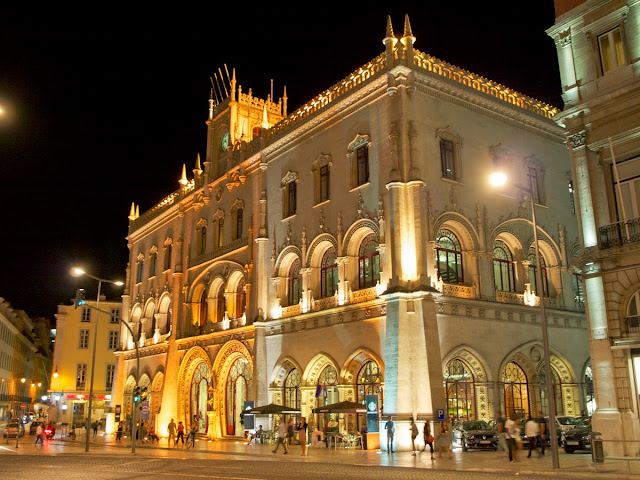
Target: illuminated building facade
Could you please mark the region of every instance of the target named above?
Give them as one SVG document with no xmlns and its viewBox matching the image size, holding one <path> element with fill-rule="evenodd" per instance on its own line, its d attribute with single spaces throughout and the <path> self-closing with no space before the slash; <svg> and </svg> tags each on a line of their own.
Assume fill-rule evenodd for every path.
<svg viewBox="0 0 640 480">
<path fill-rule="evenodd" d="M 575 202 L 580 228 L 581 251 L 574 264 L 582 270 L 587 311 L 595 410 L 593 419 L 594 429 L 602 433 L 602 439 L 639 439 L 640 345 L 640 245 L 637 231 L 640 220 L 638 181 L 640 174 L 640 83 L 637 76 L 640 54 L 640 3 L 636 1 L 607 1 L 556 1 L 556 23 L 547 31 L 557 45 L 565 109 L 555 117 L 557 122 L 566 128 L 565 134 L 571 158 L 572 177 L 575 183 Z M 605 443 L 605 449 L 610 453 L 637 454 L 637 444 Z"/>
<path fill-rule="evenodd" d="M 278 102 L 258 99 L 238 86 L 234 70 L 229 77 L 229 94 L 222 102 L 210 101 L 206 157 L 188 177 L 185 166 L 178 189 L 141 216 L 132 205 L 128 239 L 131 254 L 122 311 L 135 336 L 122 329 L 123 349 L 118 355 L 114 405 L 129 405 L 135 380 L 134 341 L 140 346 L 140 384 L 149 387 L 152 419 L 162 434 L 171 418 L 192 424 L 212 438 L 243 433 L 239 415 L 245 400 L 299 407 L 315 429 L 325 429 L 325 418 L 311 414 L 312 407 L 343 400 L 364 401 L 366 395 L 377 395 L 385 416 L 393 415 L 398 422 L 400 448 L 409 448 L 409 416 L 431 420 L 439 407 L 461 417 L 490 420 L 498 409 L 523 415 L 546 409 L 539 310 L 523 304 L 524 292 L 535 306 L 533 234 L 527 200 L 512 187 L 494 192 L 486 181 L 493 168 L 507 170 L 518 182 L 534 189 L 538 206 L 545 299 L 548 310 L 555 391 L 559 412 L 572 415 L 586 407 L 582 378 L 588 359 L 585 321 L 570 260 L 579 250 L 577 223 L 571 210 L 567 176 L 570 168 L 561 128 L 552 120 L 556 109 L 484 78 L 416 50 L 408 17 L 401 38 L 396 38 L 388 19 L 384 52 L 295 111 L 288 114 L 286 93 Z M 356 431 L 363 418 L 347 415 L 337 418 L 340 431 Z"/>
</svg>

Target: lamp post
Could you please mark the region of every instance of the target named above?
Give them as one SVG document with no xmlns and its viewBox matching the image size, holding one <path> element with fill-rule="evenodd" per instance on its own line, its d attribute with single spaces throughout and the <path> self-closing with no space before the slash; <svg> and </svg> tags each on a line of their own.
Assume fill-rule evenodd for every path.
<svg viewBox="0 0 640 480">
<path fill-rule="evenodd" d="M 538 231 L 536 217 L 535 206 L 532 190 L 515 184 L 514 187 L 528 194 L 531 206 L 536 264 L 536 281 L 538 286 L 540 302 L 539 301 L 542 332 L 543 350 L 545 369 L 545 387 L 547 391 L 549 410 L 549 425 L 550 443 L 552 455 L 552 466 L 555 470 L 559 468 L 559 456 L 557 438 L 555 403 L 555 396 L 554 396 L 550 362 L 550 356 L 546 315 L 544 300 L 544 293 L 542 273 L 539 250 Z M 505 185 L 507 181 L 507 176 L 503 173 L 493 173 L 490 177 L 490 183 L 497 187 Z"/>
<path fill-rule="evenodd" d="M 80 276 L 84 275 L 98 281 L 98 289 L 96 305 L 96 319 L 94 333 L 94 340 L 92 354 L 92 360 L 90 378 L 90 384 L 88 404 L 88 409 L 85 428 L 85 452 L 89 452 L 89 437 L 91 422 L 91 414 L 93 394 L 93 387 L 95 368 L 95 361 L 97 342 L 98 323 L 99 313 L 99 306 L 102 283 L 110 283 L 119 286 L 125 285 L 120 281 L 113 281 L 100 278 L 92 275 L 86 272 L 82 269 L 77 267 L 72 269 L 72 275 L 76 276 Z"/>
</svg>

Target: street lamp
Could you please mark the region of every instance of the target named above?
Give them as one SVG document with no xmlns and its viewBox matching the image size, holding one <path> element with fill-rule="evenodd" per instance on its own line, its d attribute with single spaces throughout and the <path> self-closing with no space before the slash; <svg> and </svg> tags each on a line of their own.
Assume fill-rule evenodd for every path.
<svg viewBox="0 0 640 480">
<path fill-rule="evenodd" d="M 83 275 L 98 281 L 98 289 L 96 305 L 96 322 L 94 334 L 94 338 L 90 379 L 90 386 L 88 404 L 88 409 L 85 430 L 85 452 L 89 452 L 89 435 L 91 423 L 91 416 L 93 393 L 93 389 L 95 366 L 95 362 L 97 342 L 98 323 L 99 313 L 99 306 L 102 283 L 110 283 L 119 286 L 125 285 L 122 281 L 113 281 L 100 278 L 92 275 L 80 268 L 74 267 L 71 271 L 72 276 L 81 276 Z"/>
<path fill-rule="evenodd" d="M 550 442 L 552 454 L 552 468 L 559 469 L 559 463 L 555 407 L 555 400 L 551 373 L 549 345 L 546 316 L 544 301 L 544 293 L 541 264 L 540 260 L 538 234 L 538 229 L 536 220 L 535 207 L 532 190 L 516 184 L 512 186 L 528 194 L 531 206 L 536 264 L 536 281 L 538 286 L 540 301 L 539 305 L 540 309 L 542 333 L 544 355 L 545 371 L 545 386 L 547 393 L 549 408 L 549 418 Z M 502 172 L 496 172 L 490 175 L 489 180 L 493 186 L 498 187 L 504 186 L 507 182 L 507 175 Z"/>
</svg>

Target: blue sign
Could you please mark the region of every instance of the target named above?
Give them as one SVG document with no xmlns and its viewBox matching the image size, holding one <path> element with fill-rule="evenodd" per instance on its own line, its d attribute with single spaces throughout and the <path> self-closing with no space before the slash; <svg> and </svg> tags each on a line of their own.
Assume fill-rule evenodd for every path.
<svg viewBox="0 0 640 480">
<path fill-rule="evenodd" d="M 149 420 L 150 418 L 149 403 L 148 401 L 144 401 L 140 403 L 141 415 L 141 420 Z"/>
<path fill-rule="evenodd" d="M 445 410 L 443 409 L 437 409 L 437 420 L 440 421 L 444 421 L 445 419 Z"/>
</svg>

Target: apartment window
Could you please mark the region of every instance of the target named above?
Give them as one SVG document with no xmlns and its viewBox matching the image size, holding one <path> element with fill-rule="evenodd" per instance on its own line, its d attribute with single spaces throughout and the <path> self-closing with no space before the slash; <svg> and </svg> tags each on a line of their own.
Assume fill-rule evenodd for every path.
<svg viewBox="0 0 640 480">
<path fill-rule="evenodd" d="M 288 283 L 288 305 L 293 305 L 298 304 L 301 298 L 302 294 L 302 286 L 301 263 L 298 257 L 293 262 L 289 270 Z"/>
<path fill-rule="evenodd" d="M 348 152 L 351 163 L 351 181 L 352 189 L 368 183 L 370 171 L 369 166 L 369 152 L 370 140 L 368 135 L 357 135 L 353 142 L 348 146 Z"/>
<path fill-rule="evenodd" d="M 598 42 L 601 64 L 602 72 L 603 74 L 620 66 L 626 64 L 626 59 L 624 51 L 624 46 L 622 38 L 622 33 L 619 26 L 598 36 Z"/>
<path fill-rule="evenodd" d="M 112 308 L 111 311 L 110 323 L 117 324 L 119 323 L 120 315 L 120 309 L 118 308 Z"/>
<path fill-rule="evenodd" d="M 87 329 L 82 329 L 80 330 L 79 341 L 79 348 L 82 349 L 86 349 L 88 348 L 89 336 L 89 330 Z"/>
<path fill-rule="evenodd" d="M 87 364 L 77 364 L 76 385 L 76 390 L 84 390 L 86 386 Z"/>
<path fill-rule="evenodd" d="M 447 179 L 456 180 L 456 171 L 454 153 L 454 143 L 450 140 L 440 139 L 440 146 L 441 168 L 442 177 Z"/>
<path fill-rule="evenodd" d="M 206 249 L 207 237 L 207 229 L 206 225 L 202 225 L 199 232 L 198 239 L 198 254 L 202 254 L 205 253 Z"/>
<path fill-rule="evenodd" d="M 321 298 L 333 296 L 338 287 L 338 270 L 335 247 L 330 247 L 323 256 L 321 264 Z"/>
<path fill-rule="evenodd" d="M 156 274 L 157 260 L 157 252 L 158 251 L 152 250 L 149 256 L 149 278 L 154 277 Z"/>
<path fill-rule="evenodd" d="M 163 260 L 164 258 L 163 269 L 164 271 L 168 270 L 171 268 L 172 256 L 172 243 L 168 243 L 166 241 L 164 247 Z"/>
<path fill-rule="evenodd" d="M 108 364 L 106 367 L 106 375 L 105 390 L 109 391 L 112 390 L 115 371 L 115 364 Z"/>
<path fill-rule="evenodd" d="M 143 279 L 144 265 L 144 260 L 141 256 L 140 258 L 139 256 L 137 264 L 137 268 L 136 283 L 141 283 Z"/>
<path fill-rule="evenodd" d="M 286 217 L 290 216 L 295 215 L 297 206 L 297 186 L 296 182 L 292 182 L 287 185 L 287 198 Z"/>
<path fill-rule="evenodd" d="M 284 178 L 282 179 L 280 187 L 283 194 L 283 218 L 286 218 L 295 215 L 297 210 L 297 189 L 298 175 L 296 172 L 288 171 Z"/>
<path fill-rule="evenodd" d="M 311 172 L 313 176 L 314 186 L 314 206 L 327 201 L 330 199 L 330 174 L 332 163 L 330 155 L 322 154 L 317 158 L 313 164 Z"/>
<path fill-rule="evenodd" d="M 90 322 L 91 320 L 91 311 L 88 307 L 84 307 L 82 310 L 82 314 L 81 319 L 82 322 Z"/>
<path fill-rule="evenodd" d="M 223 246 L 224 231 L 224 218 L 223 216 L 219 218 L 218 217 L 216 224 L 216 242 L 215 248 L 219 248 Z"/>
<path fill-rule="evenodd" d="M 118 346 L 119 338 L 119 332 L 115 330 L 111 330 L 110 332 L 109 330 L 108 345 L 108 349 L 111 350 L 116 350 Z"/>
<path fill-rule="evenodd" d="M 319 193 L 319 197 L 320 203 L 325 201 L 329 199 L 329 165 L 325 165 L 320 168 L 319 177 L 320 175 Z"/>
<path fill-rule="evenodd" d="M 234 239 L 238 239 L 242 237 L 243 227 L 243 208 L 238 208 L 235 213 L 235 232 Z"/>
</svg>

